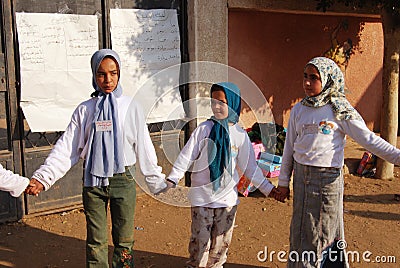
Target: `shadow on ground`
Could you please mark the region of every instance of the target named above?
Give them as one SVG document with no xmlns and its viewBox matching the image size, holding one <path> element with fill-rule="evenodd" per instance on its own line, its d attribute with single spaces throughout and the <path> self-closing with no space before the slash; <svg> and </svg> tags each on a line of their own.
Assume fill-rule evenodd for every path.
<svg viewBox="0 0 400 268">
<path fill-rule="evenodd" d="M 10 267 L 51 268 L 69 267 L 73 268 L 85 266 L 85 241 L 80 239 L 54 234 L 49 231 L 33 228 L 22 223 L 9 223 L 0 225 L 0 268 Z M 135 267 L 142 268 L 173 268 L 184 267 L 187 259 L 183 257 L 143 251 L 134 251 Z M 256 266 L 228 263 L 223 267 L 234 268 L 255 268 Z M 109 256 L 111 259 L 113 247 L 109 245 Z M 22 239 L 24 247 L 20 247 Z"/>
</svg>

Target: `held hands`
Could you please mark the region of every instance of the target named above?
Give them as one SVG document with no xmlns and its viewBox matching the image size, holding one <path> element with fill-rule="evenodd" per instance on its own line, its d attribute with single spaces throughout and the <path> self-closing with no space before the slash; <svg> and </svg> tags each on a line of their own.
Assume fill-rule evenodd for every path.
<svg viewBox="0 0 400 268">
<path fill-rule="evenodd" d="M 274 187 L 269 194 L 268 197 L 271 197 L 279 201 L 281 195 L 282 195 L 280 191 L 275 187 Z"/>
<path fill-rule="evenodd" d="M 37 179 L 32 178 L 28 186 L 25 191 L 26 194 L 38 196 L 39 193 L 44 190 L 44 188 L 43 184 L 36 180 Z"/>
<path fill-rule="evenodd" d="M 162 193 L 166 193 L 169 189 L 177 187 L 176 186 L 175 182 L 174 184 L 173 181 L 169 180 L 166 180 L 166 182 L 167 186 L 163 189 L 160 191 L 154 194 L 157 195 L 158 195 Z"/>
<path fill-rule="evenodd" d="M 285 199 L 289 199 L 289 197 L 290 191 L 288 187 L 285 187 L 279 186 L 273 188 L 268 196 L 273 198 L 280 202 L 285 202 Z"/>
<path fill-rule="evenodd" d="M 286 198 L 287 199 L 289 200 L 290 198 L 290 191 L 289 187 L 279 186 L 277 188 L 280 193 L 281 193 L 279 197 L 278 195 L 278 198 L 274 198 L 277 200 L 281 202 L 284 202 Z"/>
</svg>

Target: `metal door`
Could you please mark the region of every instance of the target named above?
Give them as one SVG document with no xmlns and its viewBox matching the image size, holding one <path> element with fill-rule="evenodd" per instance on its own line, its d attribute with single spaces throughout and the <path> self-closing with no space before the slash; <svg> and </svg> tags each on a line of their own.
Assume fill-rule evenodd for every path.
<svg viewBox="0 0 400 268">
<path fill-rule="evenodd" d="M 70 170 L 62 179 L 55 183 L 51 189 L 42 193 L 37 197 L 25 195 L 25 214 L 47 213 L 65 209 L 81 205 L 82 179 L 83 169 L 82 160 Z M 75 1 L 43 0 L 42 1 L 28 0 L 14 0 L 14 16 L 16 12 L 45 13 L 84 14 L 86 15 L 99 14 L 99 46 L 102 47 L 103 36 L 101 15 L 103 11 L 103 6 L 101 0 Z M 55 143 L 62 134 L 62 132 L 48 132 L 32 133 L 25 119 L 21 119 L 23 122 L 23 150 L 24 168 L 25 174 L 29 177 L 44 161 Z M 18 44 L 16 40 L 14 45 L 17 56 L 18 54 Z M 18 65 L 17 66 L 17 79 L 20 79 Z"/>
<path fill-rule="evenodd" d="M 177 8 L 180 27 L 181 41 L 182 61 L 188 61 L 186 26 L 186 1 L 161 1 L 155 0 L 141 1 L 73 0 L 3 0 L 1 6 L 2 22 L 1 27 L 0 84 L 0 163 L 5 167 L 17 173 L 30 177 L 35 170 L 42 164 L 62 132 L 48 132 L 32 133 L 18 105 L 18 98 L 20 91 L 18 81 L 20 81 L 19 70 L 18 43 L 14 21 L 16 12 L 47 13 L 58 13 L 98 15 L 99 21 L 99 47 L 110 47 L 109 14 L 109 8 L 140 8 L 144 9 L 161 8 Z M 82 161 L 75 166 L 49 190 L 41 193 L 39 197 L 25 196 L 18 198 L 12 198 L 8 193 L 0 192 L 0 222 L 13 221 L 21 218 L 27 214 L 33 215 L 64 210 L 77 206 L 81 206 L 81 200 L 83 165 Z M 176 132 L 172 137 L 179 137 L 181 145 L 184 137 L 181 132 L 181 121 L 172 121 L 149 125 L 149 129 L 152 133 L 152 138 L 156 145 L 158 144 L 160 133 L 166 130 Z M 162 150 L 156 149 L 160 161 L 165 169 L 169 170 L 171 163 L 165 161 Z M 181 86 L 181 98 L 185 101 L 187 94 L 187 86 Z M 171 143 L 177 142 L 171 139 Z"/>
<path fill-rule="evenodd" d="M 0 28 L 1 32 L 0 37 L 1 41 L 0 44 L 0 92 L 0 163 L 6 168 L 20 174 L 23 172 L 20 127 L 19 122 L 19 111 L 17 103 L 17 97 L 14 56 L 13 41 L 13 33 L 12 18 L 13 14 L 10 1 L 3 0 L 0 6 L 0 13 L 3 18 L 0 23 Z M 15 198 L 5 192 L 0 192 L 0 222 L 13 221 L 21 218 L 23 214 L 23 197 Z"/>
</svg>

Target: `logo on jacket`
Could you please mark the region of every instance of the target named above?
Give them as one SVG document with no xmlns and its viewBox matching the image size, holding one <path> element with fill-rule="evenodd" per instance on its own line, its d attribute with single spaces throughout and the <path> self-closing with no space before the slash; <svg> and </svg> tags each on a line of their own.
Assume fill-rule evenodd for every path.
<svg viewBox="0 0 400 268">
<path fill-rule="evenodd" d="M 335 124 L 333 122 L 327 121 L 321 121 L 319 124 L 319 129 L 320 133 L 325 134 L 331 134 L 335 128 Z"/>
</svg>

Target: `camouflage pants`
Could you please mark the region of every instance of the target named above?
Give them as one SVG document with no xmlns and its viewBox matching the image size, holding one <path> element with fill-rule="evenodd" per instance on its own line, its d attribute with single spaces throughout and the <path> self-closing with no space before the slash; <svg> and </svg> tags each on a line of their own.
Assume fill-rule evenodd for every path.
<svg viewBox="0 0 400 268">
<path fill-rule="evenodd" d="M 232 237 L 237 208 L 237 206 L 221 208 L 193 207 L 191 210 L 192 218 L 191 233 L 191 237 L 189 245 L 189 250 L 190 256 L 187 267 L 193 267 L 222 268 L 227 258 L 227 253 Z"/>
</svg>

